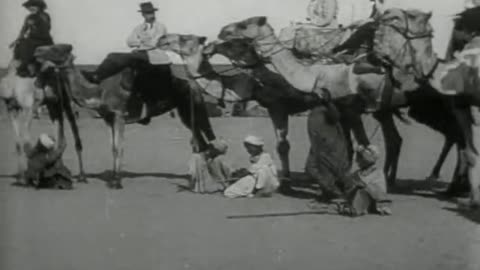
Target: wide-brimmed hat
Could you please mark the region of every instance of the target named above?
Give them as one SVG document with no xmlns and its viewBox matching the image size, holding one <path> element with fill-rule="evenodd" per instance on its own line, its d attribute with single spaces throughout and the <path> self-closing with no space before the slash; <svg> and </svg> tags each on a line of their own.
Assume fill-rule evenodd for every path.
<svg viewBox="0 0 480 270">
<path fill-rule="evenodd" d="M 51 136 L 47 134 L 41 134 L 38 141 L 39 141 L 40 144 L 47 149 L 52 149 L 55 145 L 55 139 Z"/>
<path fill-rule="evenodd" d="M 39 7 L 41 9 L 46 9 L 47 7 L 47 6 L 44 0 L 28 0 L 22 4 L 22 6 L 28 8 L 26 7 L 34 6 Z"/>
<path fill-rule="evenodd" d="M 263 139 L 257 136 L 252 135 L 248 135 L 244 140 L 244 144 L 245 143 L 256 146 L 264 146 L 264 142 Z"/>
<path fill-rule="evenodd" d="M 139 12 L 144 13 L 152 13 L 156 11 L 158 11 L 158 9 L 154 7 L 152 3 L 150 2 L 145 2 L 140 4 L 140 8 Z"/>
</svg>

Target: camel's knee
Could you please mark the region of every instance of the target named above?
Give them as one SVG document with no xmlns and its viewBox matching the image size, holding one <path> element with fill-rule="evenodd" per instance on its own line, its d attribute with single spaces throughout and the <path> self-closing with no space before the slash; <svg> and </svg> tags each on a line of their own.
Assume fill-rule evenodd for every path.
<svg viewBox="0 0 480 270">
<path fill-rule="evenodd" d="M 392 140 L 393 142 L 391 146 L 396 150 L 400 149 L 403 143 L 403 139 L 399 136 L 396 136 L 392 138 Z"/>
<path fill-rule="evenodd" d="M 18 141 L 15 145 L 16 152 L 18 155 L 22 155 L 23 153 L 23 147 L 21 143 L 19 142 Z"/>
<path fill-rule="evenodd" d="M 77 152 L 82 152 L 83 150 L 83 146 L 81 141 L 77 141 L 76 143 L 75 141 L 75 148 Z"/>
<path fill-rule="evenodd" d="M 478 160 L 478 155 L 469 150 L 463 150 L 465 151 L 460 151 L 460 153 L 459 158 L 462 163 L 471 168 L 473 168 L 477 166 Z"/>
<path fill-rule="evenodd" d="M 290 150 L 290 144 L 288 140 L 282 140 L 277 143 L 277 150 L 280 155 L 288 154 Z"/>
<path fill-rule="evenodd" d="M 112 147 L 112 153 L 114 157 L 121 157 L 123 153 L 123 149 L 119 147 L 114 147 L 116 146 Z"/>
</svg>

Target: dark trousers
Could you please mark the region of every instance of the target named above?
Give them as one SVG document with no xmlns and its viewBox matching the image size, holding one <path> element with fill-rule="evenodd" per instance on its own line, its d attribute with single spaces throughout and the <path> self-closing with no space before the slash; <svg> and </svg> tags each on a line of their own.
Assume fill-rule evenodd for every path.
<svg viewBox="0 0 480 270">
<path fill-rule="evenodd" d="M 17 70 L 19 76 L 27 76 L 31 75 L 29 69 L 29 65 L 33 65 L 37 69 L 39 64 L 38 64 L 35 58 L 34 54 L 36 49 L 41 46 L 52 45 L 54 41 L 48 40 L 22 39 L 21 39 L 15 47 L 14 52 L 14 59 L 20 61 L 20 65 Z"/>
<path fill-rule="evenodd" d="M 134 114 L 138 109 L 138 102 L 141 101 L 147 105 L 148 115 L 155 115 L 157 111 L 161 111 L 158 105 L 159 101 L 165 100 L 165 96 L 172 88 L 172 76 L 170 64 L 158 65 L 152 65 L 149 61 L 148 55 L 146 51 L 138 51 L 140 52 L 122 53 L 110 53 L 97 68 L 95 72 L 98 80 L 101 81 L 118 74 L 128 68 L 131 69 L 131 75 L 123 78 L 125 85 L 129 85 L 126 90 L 132 90 L 131 96 L 127 102 L 127 111 Z"/>
<path fill-rule="evenodd" d="M 100 81 L 110 77 L 119 73 L 126 68 L 131 68 L 135 70 L 141 67 L 150 65 L 148 55 L 144 50 L 139 52 L 125 53 L 110 53 L 97 68 L 96 73 Z"/>
</svg>

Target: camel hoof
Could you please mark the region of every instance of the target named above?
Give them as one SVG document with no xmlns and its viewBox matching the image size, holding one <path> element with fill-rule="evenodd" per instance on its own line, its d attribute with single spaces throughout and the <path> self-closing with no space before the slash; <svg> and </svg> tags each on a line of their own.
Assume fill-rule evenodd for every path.
<svg viewBox="0 0 480 270">
<path fill-rule="evenodd" d="M 87 177 L 83 175 L 80 175 L 77 180 L 77 183 L 81 183 L 86 184 L 88 183 Z"/>
<path fill-rule="evenodd" d="M 118 190 L 123 189 L 123 185 L 118 181 L 111 181 L 113 182 L 109 182 L 108 185 L 109 188 L 114 190 Z"/>
<path fill-rule="evenodd" d="M 283 180 L 278 189 L 278 191 L 281 195 L 282 194 L 289 194 L 293 192 L 294 192 L 294 191 L 289 183 L 288 183 L 284 181 Z"/>
<path fill-rule="evenodd" d="M 17 187 L 27 187 L 29 186 L 26 180 L 17 179 L 16 181 L 11 184 L 12 186 Z"/>
<path fill-rule="evenodd" d="M 428 177 L 424 180 L 428 183 L 434 183 L 442 181 L 440 180 L 442 179 L 438 176 L 432 176 L 432 175 Z"/>
</svg>

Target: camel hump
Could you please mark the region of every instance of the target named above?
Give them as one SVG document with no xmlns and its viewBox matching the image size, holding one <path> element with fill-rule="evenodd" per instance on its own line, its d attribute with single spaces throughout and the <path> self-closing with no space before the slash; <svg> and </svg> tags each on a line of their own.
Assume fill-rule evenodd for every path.
<svg viewBox="0 0 480 270">
<path fill-rule="evenodd" d="M 56 45 L 42 46 L 38 47 L 35 51 L 34 56 L 41 62 L 49 61 L 54 63 L 55 64 L 60 65 L 64 63 L 69 59 L 72 54 L 73 46 L 69 44 L 54 44 Z"/>
</svg>

